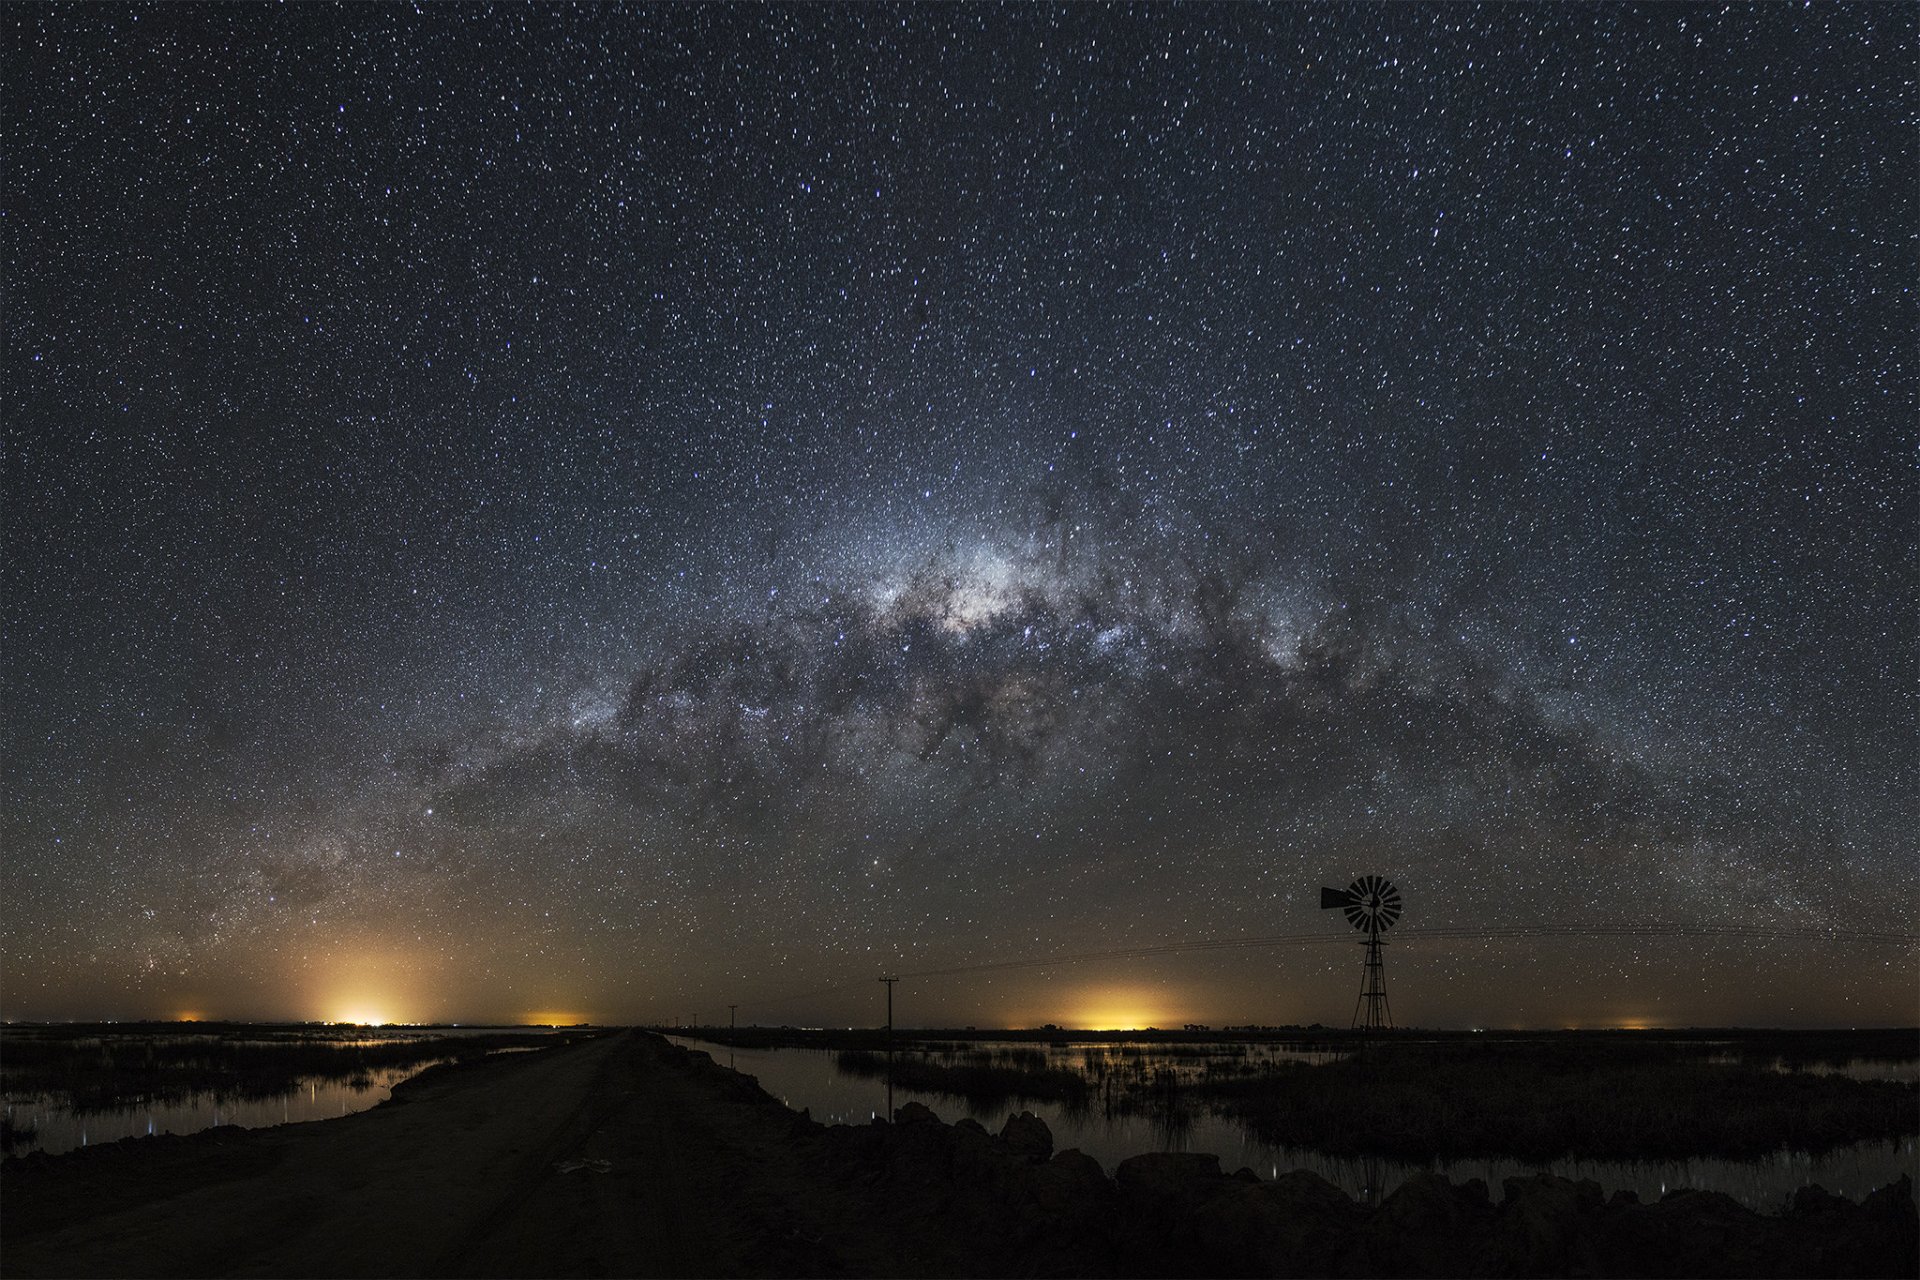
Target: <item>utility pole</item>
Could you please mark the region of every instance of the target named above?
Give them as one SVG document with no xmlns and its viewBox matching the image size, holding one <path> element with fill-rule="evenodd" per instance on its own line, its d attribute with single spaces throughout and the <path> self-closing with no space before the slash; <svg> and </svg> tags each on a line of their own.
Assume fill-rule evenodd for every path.
<svg viewBox="0 0 1920 1280">
<path fill-rule="evenodd" d="M 729 1029 L 733 1030 L 736 1024 L 736 1013 L 738 1006 L 737 1004 L 729 1004 Z"/>
<path fill-rule="evenodd" d="M 893 1103 L 894 1083 L 893 993 L 895 985 L 899 980 L 897 976 L 880 976 L 879 981 L 886 986 L 886 1035 L 887 1057 L 887 1117 L 889 1125 L 893 1122 L 895 1115 Z"/>
</svg>

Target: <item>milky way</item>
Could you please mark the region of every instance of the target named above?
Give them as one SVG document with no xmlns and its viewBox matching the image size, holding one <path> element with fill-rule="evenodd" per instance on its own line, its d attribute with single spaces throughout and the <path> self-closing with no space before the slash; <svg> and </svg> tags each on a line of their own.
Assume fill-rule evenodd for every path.
<svg viewBox="0 0 1920 1280">
<path fill-rule="evenodd" d="M 8 1016 L 579 1017 L 872 1021 L 879 974 L 1320 929 L 1336 941 L 930 978 L 902 985 L 903 1021 L 1345 1021 L 1360 975 L 1317 887 L 1380 871 L 1407 893 L 1406 941 L 1389 958 L 1396 1014 L 1426 1024 L 1913 1021 L 1914 945 L 1821 934 L 1916 931 L 1916 735 L 1914 9 L 1655 7 L 296 9 L 14 5 L 6 14 L 5 117 L 4 997 Z M 1591 927 L 1762 925 L 1779 938 L 1416 939 L 1415 928 Z"/>
</svg>

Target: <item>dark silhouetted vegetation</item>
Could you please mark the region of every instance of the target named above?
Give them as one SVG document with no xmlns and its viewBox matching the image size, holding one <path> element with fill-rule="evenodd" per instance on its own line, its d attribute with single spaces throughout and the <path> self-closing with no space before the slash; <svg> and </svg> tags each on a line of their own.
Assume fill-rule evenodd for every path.
<svg viewBox="0 0 1920 1280">
<path fill-rule="evenodd" d="M 37 1129 L 31 1125 L 17 1123 L 10 1118 L 0 1118 L 0 1151 L 11 1151 L 17 1146 L 25 1147 L 30 1146 L 37 1140 Z"/>
<path fill-rule="evenodd" d="M 1183 1056 L 1214 1057 L 1249 1046 L 1266 1045 L 1301 1051 L 1346 1052 L 1363 1041 L 1364 1033 L 1315 1025 L 1236 1030 L 1191 1031 L 1154 1029 L 1115 1031 L 980 1028 L 896 1030 L 891 1040 L 883 1028 L 712 1027 L 655 1029 L 736 1048 L 885 1049 L 889 1047 L 942 1051 L 983 1042 L 1032 1044 L 1056 1047 L 1100 1045 L 1125 1046 L 1160 1057 Z M 1800 1030 L 1728 1028 L 1437 1031 L 1417 1029 L 1386 1033 L 1388 1042 L 1487 1046 L 1555 1044 L 1599 1048 L 1656 1046 L 1674 1057 L 1735 1058 L 1760 1065 L 1835 1066 L 1857 1060 L 1911 1061 L 1920 1058 L 1920 1029 Z"/>
<path fill-rule="evenodd" d="M 847 1050 L 837 1054 L 837 1068 L 848 1074 L 877 1079 L 886 1079 L 891 1068 L 893 1083 L 903 1089 L 951 1095 L 979 1101 L 1014 1098 L 1079 1104 L 1085 1101 L 1090 1090 L 1086 1078 L 1072 1069 L 1047 1066 L 1044 1055 L 1032 1050 L 1032 1056 L 1015 1061 L 997 1060 L 1001 1055 L 973 1054 L 956 1061 L 941 1061 L 915 1054 L 895 1055 L 890 1065 L 888 1054 L 862 1050 Z"/>
<path fill-rule="evenodd" d="M 1415 1158 L 1505 1155 L 1544 1160 L 1571 1154 L 1592 1158 L 1653 1159 L 1695 1156 L 1755 1157 L 1784 1148 L 1809 1151 L 1920 1132 L 1920 1085 L 1791 1072 L 1667 1051 L 1665 1045 L 1534 1044 L 1450 1045 L 1392 1044 L 1328 1064 L 1266 1063 L 1256 1073 L 1203 1079 L 1190 1086 L 1193 1099 L 1242 1121 L 1263 1140 L 1333 1152 L 1373 1153 Z"/>
<path fill-rule="evenodd" d="M 372 1034 L 350 1028 L 265 1028 L 214 1024 L 158 1024 L 134 1027 L 120 1026 L 7 1028 L 0 1064 L 0 1083 L 10 1092 L 48 1093 L 78 1112 L 113 1109 L 134 1103 L 172 1100 L 203 1093 L 227 1100 L 278 1096 L 307 1079 L 340 1079 L 371 1086 L 373 1072 L 436 1062 L 466 1060 L 501 1051 L 551 1047 L 595 1032 L 538 1032 L 507 1029 L 455 1036 L 433 1032 Z"/>
<path fill-rule="evenodd" d="M 1595 1159 L 1747 1158 L 1787 1149 L 1817 1152 L 1860 1141 L 1892 1139 L 1920 1132 L 1920 1085 L 1791 1068 L 1911 1057 L 1912 1032 L 1823 1033 L 1737 1033 L 1687 1038 L 1639 1033 L 1567 1033 L 1380 1037 L 1357 1053 L 1355 1040 L 1153 1043 L 1076 1039 L 1072 1049 L 1029 1044 L 982 1045 L 952 1038 L 906 1042 L 892 1058 L 892 1081 L 903 1089 L 989 1102 L 1019 1097 L 1171 1119 L 1211 1110 L 1241 1122 L 1264 1141 L 1339 1154 L 1375 1154 L 1417 1159 L 1505 1156 L 1546 1161 L 1570 1155 Z M 842 1072 L 877 1079 L 888 1075 L 888 1055 L 868 1048 L 849 1048 L 837 1055 Z M 1319 1061 L 1290 1060 L 1281 1051 L 1316 1050 Z"/>
</svg>

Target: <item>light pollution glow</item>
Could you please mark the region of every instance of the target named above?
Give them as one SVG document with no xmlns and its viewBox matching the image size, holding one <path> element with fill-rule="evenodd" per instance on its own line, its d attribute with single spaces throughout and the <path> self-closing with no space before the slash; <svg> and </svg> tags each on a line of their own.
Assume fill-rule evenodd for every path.
<svg viewBox="0 0 1920 1280">
<path fill-rule="evenodd" d="M 1071 1012 L 1063 1016 L 1057 1013 L 1019 1019 L 1029 1025 L 1055 1024 L 1070 1029 L 1096 1031 L 1128 1030 L 1177 1026 L 1193 1018 L 1169 1011 L 1168 994 L 1143 987 L 1119 985 L 1091 987 L 1072 996 Z"/>
<path fill-rule="evenodd" d="M 1135 986 L 1097 986 L 1071 996 L 1071 1012 L 1063 1015 L 1057 1011 L 1025 1012 L 1003 1020 L 1008 1026 L 1052 1024 L 1075 1030 L 1105 1031 L 1159 1028 L 1180 1025 L 1193 1019 L 1172 1010 L 1167 994 Z M 342 994 L 329 1003 L 327 1014 L 318 1020 L 336 1024 L 367 1026 L 420 1025 L 445 1019 L 416 1016 L 405 1000 L 387 992 L 363 991 Z M 543 1008 L 521 1012 L 510 1020 L 513 1024 L 533 1026 L 567 1026 L 594 1023 L 597 1019 L 590 1010 Z M 203 1020 L 208 1014 L 181 1014 L 181 1021 Z"/>
<path fill-rule="evenodd" d="M 740 1022 L 878 1025 L 878 972 L 942 974 L 898 991 L 907 1025 L 1346 1024 L 1360 978 L 1353 950 L 1173 954 L 1086 980 L 1158 992 L 1105 996 L 1006 963 L 1330 930 L 1314 892 L 1377 871 L 1406 893 L 1408 928 L 1454 932 L 1387 960 L 1395 1020 L 1426 1026 L 1905 1024 L 1920 982 L 1914 681 L 1911 296 L 1887 286 L 1889 248 L 1911 236 L 1913 133 L 1899 122 L 1911 6 L 1756 7 L 1704 34 L 1651 7 L 1505 6 L 1459 22 L 1433 7 L 1029 8 L 1003 24 L 956 6 L 551 8 L 489 23 L 305 11 L 158 5 L 112 40 L 98 6 L 14 6 L 21 48 L 2 87 L 8 223 L 32 249 L 8 281 L 7 478 L 0 522 L 0 1006 L 10 1018 L 376 1019 L 497 1024 L 581 1007 L 608 1023 Z M 378 152 L 387 205 L 472 193 L 436 216 L 369 221 L 338 175 Z M 417 100 L 436 102 L 436 145 L 390 150 Z M 527 137 L 477 181 L 510 97 Z M 231 127 L 158 127 L 151 104 L 178 99 Z M 1523 118 L 1505 107 L 1516 59 L 1541 71 Z M 273 247 L 273 307 L 236 243 Z M 713 154 L 691 199 L 679 167 L 635 158 Z M 1174 94 L 1138 93 L 1142 41 Z M 1422 49 L 1375 90 L 1381 47 Z M 144 112 L 141 164 L 108 163 Z M 1820 82 L 1784 111 L 1753 90 Z M 330 55 L 286 60 L 301 23 Z M 1659 941 L 1614 932 L 1651 922 L 1693 932 Z M 807 69 L 806 128 L 783 95 Z M 1642 104 L 1593 129 L 1595 101 Z M 741 89 L 679 96 L 705 75 Z M 1516 919 L 1567 938 L 1512 938 Z"/>
</svg>

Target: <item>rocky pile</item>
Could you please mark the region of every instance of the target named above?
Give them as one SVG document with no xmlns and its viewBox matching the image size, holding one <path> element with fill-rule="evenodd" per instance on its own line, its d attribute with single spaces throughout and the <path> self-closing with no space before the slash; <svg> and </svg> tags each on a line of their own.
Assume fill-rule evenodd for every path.
<svg viewBox="0 0 1920 1280">
<path fill-rule="evenodd" d="M 922 1274 L 1273 1276 L 1913 1276 L 1920 1265 L 1920 1222 L 1907 1178 L 1855 1203 L 1809 1186 L 1782 1216 L 1759 1216 L 1718 1192 L 1676 1191 L 1649 1205 L 1625 1191 L 1606 1198 L 1597 1184 L 1544 1176 L 1507 1180 L 1498 1205 L 1478 1179 L 1459 1186 L 1438 1175 L 1415 1176 L 1371 1210 L 1315 1174 L 1299 1171 L 1267 1183 L 1246 1169 L 1227 1175 L 1211 1155 L 1157 1152 L 1128 1159 L 1110 1179 L 1093 1159 L 1075 1150 L 1055 1153 L 1047 1125 L 1027 1112 L 1011 1118 L 998 1136 L 966 1118 L 949 1126 L 921 1104 L 909 1103 L 889 1126 L 798 1126 L 826 1178 L 853 1176 L 883 1194 L 897 1221 L 920 1233 L 921 1248 L 903 1261 Z"/>
</svg>

